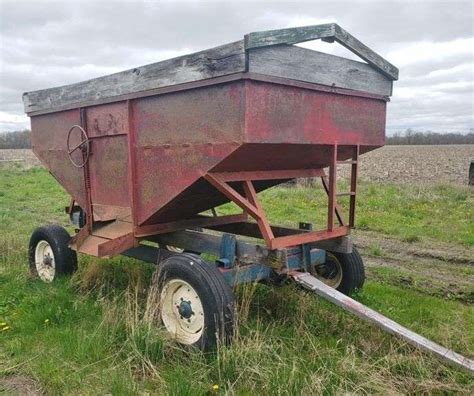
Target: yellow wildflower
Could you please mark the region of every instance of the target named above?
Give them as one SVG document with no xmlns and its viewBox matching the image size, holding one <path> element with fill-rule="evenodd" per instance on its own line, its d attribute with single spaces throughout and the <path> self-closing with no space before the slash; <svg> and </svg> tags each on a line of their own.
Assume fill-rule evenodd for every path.
<svg viewBox="0 0 474 396">
<path fill-rule="evenodd" d="M 213 390 L 217 391 L 219 389 L 219 385 L 218 384 L 214 384 L 212 387 Z"/>
<path fill-rule="evenodd" d="M 49 323 L 49 319 L 45 319 L 44 323 L 47 324 Z"/>
</svg>

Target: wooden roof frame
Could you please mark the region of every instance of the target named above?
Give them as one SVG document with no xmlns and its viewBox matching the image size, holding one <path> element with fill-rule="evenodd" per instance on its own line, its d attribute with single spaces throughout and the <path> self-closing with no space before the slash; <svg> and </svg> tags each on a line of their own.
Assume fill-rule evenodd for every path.
<svg viewBox="0 0 474 396">
<path fill-rule="evenodd" d="M 282 77 L 288 80 L 319 84 L 334 88 L 342 88 L 352 92 L 375 94 L 387 97 L 392 94 L 392 81 L 398 79 L 398 69 L 336 24 L 328 24 L 249 33 L 241 40 L 202 51 L 69 85 L 23 93 L 24 110 L 30 116 L 60 111 L 66 108 L 74 108 L 93 105 L 98 103 L 118 101 L 127 96 L 139 94 L 143 96 L 158 89 L 167 89 L 178 90 L 188 84 L 207 81 L 213 83 L 220 79 L 239 75 L 254 74 L 271 77 Z M 357 55 L 367 63 L 360 62 L 299 47 L 292 45 L 316 39 L 332 42 L 336 41 Z"/>
<path fill-rule="evenodd" d="M 398 80 L 399 72 L 397 68 L 335 23 L 326 24 L 291 28 L 248 33 L 245 37 L 245 50 L 261 47 L 282 44 L 295 44 L 320 39 L 327 42 L 337 42 L 342 45 L 378 70 L 392 80 Z"/>
</svg>

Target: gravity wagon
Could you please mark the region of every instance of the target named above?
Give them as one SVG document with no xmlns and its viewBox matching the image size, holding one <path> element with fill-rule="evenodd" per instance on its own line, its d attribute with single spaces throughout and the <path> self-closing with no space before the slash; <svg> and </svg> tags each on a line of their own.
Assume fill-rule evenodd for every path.
<svg viewBox="0 0 474 396">
<path fill-rule="evenodd" d="M 234 318 L 233 285 L 248 282 L 291 279 L 363 317 L 371 310 L 344 295 L 364 286 L 364 265 L 349 236 L 355 220 L 359 155 L 385 145 L 386 106 L 399 70 L 336 24 L 323 25 L 250 33 L 241 40 L 215 48 L 71 85 L 25 93 L 23 99 L 26 113 L 31 117 L 32 150 L 72 198 L 66 211 L 77 230 L 72 237 L 61 226 L 49 225 L 35 229 L 28 248 L 31 274 L 49 282 L 57 276 L 74 272 L 77 266 L 77 252 L 98 257 L 109 257 L 121 254 L 156 263 L 161 317 L 165 327 L 179 343 L 210 349 L 219 341 L 229 342 L 232 337 Z M 327 195 L 327 220 L 321 229 L 314 229 L 311 223 L 303 222 L 294 228 L 270 225 L 257 193 L 295 178 L 319 178 Z M 299 47 L 294 44 L 317 39 L 339 43 L 366 62 L 360 62 Z M 350 166 L 351 173 L 348 191 L 336 191 L 336 172 L 339 165 Z M 233 214 L 219 214 L 218 206 L 232 201 L 241 211 Z M 375 313 L 373 321 L 398 334 L 388 319 Z M 337 203 L 341 196 L 347 196 L 348 207 L 345 213 Z M 212 263 L 202 260 L 202 252 L 217 259 Z"/>
</svg>

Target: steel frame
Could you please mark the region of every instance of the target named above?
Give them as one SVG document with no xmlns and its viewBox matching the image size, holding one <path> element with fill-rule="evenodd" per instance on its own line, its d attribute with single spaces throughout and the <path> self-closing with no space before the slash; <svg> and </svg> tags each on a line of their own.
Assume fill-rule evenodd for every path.
<svg viewBox="0 0 474 396">
<path fill-rule="evenodd" d="M 328 178 L 323 169 L 285 170 L 271 171 L 257 171 L 209 173 L 204 176 L 207 181 L 230 200 L 240 207 L 244 212 L 252 217 L 257 223 L 260 233 L 268 248 L 276 249 L 347 236 L 350 232 L 350 228 L 354 226 L 359 148 L 359 145 L 353 147 L 352 159 L 348 161 L 338 161 L 338 144 L 330 145 L 331 159 Z M 328 196 L 327 230 L 321 230 L 290 234 L 276 237 L 271 226 L 268 221 L 264 210 L 258 198 L 253 182 L 260 180 L 280 180 L 291 179 L 296 177 L 320 177 L 324 188 Z M 350 192 L 337 193 L 337 165 L 351 164 L 351 173 Z M 337 196 L 350 195 L 349 210 L 349 224 L 346 224 L 343 218 L 341 209 L 337 202 Z M 240 183 L 243 195 L 228 183 Z M 335 226 L 335 217 L 337 217 L 339 225 Z M 230 228 L 230 232 L 235 232 Z"/>
<path fill-rule="evenodd" d="M 321 169 L 227 172 L 205 174 L 204 179 L 243 210 L 241 214 L 217 216 L 214 209 L 213 216 L 199 215 L 189 219 L 166 223 L 138 226 L 136 222 L 134 199 L 132 191 L 132 232 L 99 245 L 98 251 L 100 256 L 108 256 L 120 253 L 137 245 L 140 239 L 148 239 L 154 236 L 186 229 L 206 228 L 228 232 L 238 235 L 245 235 L 259 238 L 263 238 L 268 249 L 274 250 L 294 246 L 340 239 L 347 236 L 354 224 L 355 218 L 355 210 L 359 146 L 354 146 L 352 159 L 348 161 L 338 161 L 338 145 L 330 146 L 331 154 L 331 162 L 329 168 L 329 176 Z M 328 196 L 327 229 L 313 231 L 310 227 L 304 230 L 272 226 L 268 220 L 256 192 L 253 182 L 265 180 L 289 180 L 298 177 L 319 177 Z M 347 193 L 337 193 L 336 189 L 337 173 L 337 165 L 351 164 L 351 191 Z M 90 227 L 93 223 L 92 208 L 88 205 L 87 225 L 74 237 L 71 244 L 78 250 L 91 231 Z M 349 210 L 349 224 L 345 223 L 341 209 L 337 202 L 337 196 L 350 195 Z M 130 126 L 129 143 L 131 147 L 129 151 L 133 157 L 134 136 L 133 125 L 133 111 L 129 102 L 129 118 Z M 134 187 L 135 177 L 135 171 L 132 166 L 129 170 L 130 183 Z M 86 182 L 86 194 L 90 196 L 90 185 Z M 256 228 L 254 223 L 247 222 L 249 216 L 256 220 Z M 243 194 L 228 183 L 239 186 Z M 86 163 L 84 169 L 86 181 L 88 171 Z M 129 164 L 134 164 L 133 158 L 130 158 Z M 335 226 L 335 217 L 339 224 Z"/>
<path fill-rule="evenodd" d="M 160 262 L 177 253 L 169 251 L 162 246 L 175 246 L 191 252 L 208 254 L 216 257 L 216 261 L 218 268 L 223 274 L 227 282 L 232 285 L 263 280 L 274 276 L 287 274 L 291 271 L 304 268 L 305 263 L 310 264 L 324 263 L 326 258 L 326 251 L 311 244 L 275 250 L 269 249 L 252 242 L 245 241 L 237 238 L 234 234 L 223 233 L 219 234 L 196 230 L 184 230 L 146 237 L 147 241 L 155 243 L 159 246 L 139 245 L 125 250 L 120 254 L 159 265 Z"/>
</svg>

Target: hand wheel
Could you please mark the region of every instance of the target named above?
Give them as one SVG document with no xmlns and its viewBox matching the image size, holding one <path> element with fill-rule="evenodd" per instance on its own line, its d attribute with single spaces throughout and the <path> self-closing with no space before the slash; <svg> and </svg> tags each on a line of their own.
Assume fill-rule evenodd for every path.
<svg viewBox="0 0 474 396">
<path fill-rule="evenodd" d="M 85 130 L 81 126 L 77 125 L 73 125 L 68 132 L 67 141 L 68 157 L 71 162 L 75 167 L 80 168 L 84 167 L 88 160 L 90 152 L 90 144 L 89 139 Z M 71 148 L 70 140 L 71 140 L 72 133 L 75 129 L 79 129 L 81 139 L 80 143 Z M 73 159 L 72 155 L 77 149 L 81 149 L 82 153 L 82 162 L 78 162 Z"/>
</svg>

